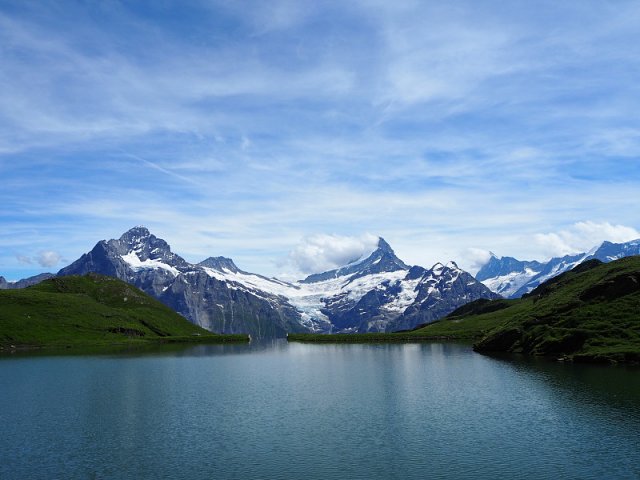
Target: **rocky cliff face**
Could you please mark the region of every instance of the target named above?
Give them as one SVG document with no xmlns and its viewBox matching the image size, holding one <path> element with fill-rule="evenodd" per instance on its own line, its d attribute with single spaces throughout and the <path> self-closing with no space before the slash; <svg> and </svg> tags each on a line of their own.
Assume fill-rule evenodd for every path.
<svg viewBox="0 0 640 480">
<path fill-rule="evenodd" d="M 297 320 L 299 315 L 284 299 L 261 292 L 251 292 L 209 274 L 204 266 L 190 264 L 173 252 L 165 241 L 154 236 L 145 227 L 135 227 L 116 240 L 101 241 L 88 253 L 58 273 L 59 276 L 84 274 L 94 272 L 118 278 L 134 285 L 158 299 L 197 325 L 218 333 L 247 333 L 256 338 L 285 336 L 287 332 L 302 332 L 307 331 Z M 231 264 L 216 264 L 216 268 L 227 267 Z"/>
<path fill-rule="evenodd" d="M 485 286 L 468 273 L 458 268 L 454 261 L 444 266 L 437 264 L 423 274 L 418 283 L 419 292 L 414 302 L 386 330 L 393 331 L 411 329 L 418 325 L 430 323 L 447 315 L 456 309 L 472 301 L 480 299 L 497 299 L 502 297 L 492 292 Z"/>
</svg>

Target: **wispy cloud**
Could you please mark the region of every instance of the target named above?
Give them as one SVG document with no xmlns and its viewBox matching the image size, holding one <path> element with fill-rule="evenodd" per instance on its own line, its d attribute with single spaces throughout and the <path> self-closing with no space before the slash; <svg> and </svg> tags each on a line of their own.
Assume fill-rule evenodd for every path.
<svg viewBox="0 0 640 480">
<path fill-rule="evenodd" d="M 16 254 L 16 258 L 19 263 L 25 265 L 30 265 L 33 263 L 31 258 L 27 256 L 18 254 L 17 256 Z"/>
<path fill-rule="evenodd" d="M 636 2 L 518 3 L 457 1 L 441 4 L 422 2 L 320 2 L 301 6 L 300 2 L 156 2 L 137 6 L 115 2 L 87 4 L 67 0 L 61 3 L 24 2 L 0 8 L 0 209 L 1 270 L 25 271 L 38 265 L 22 265 L 15 255 L 37 258 L 38 252 L 51 250 L 70 260 L 89 249 L 98 239 L 115 237 L 134 224 L 146 224 L 192 261 L 217 254 L 235 257 L 243 268 L 273 274 L 282 270 L 277 261 L 316 235 L 359 237 L 366 232 L 384 236 L 406 262 L 427 265 L 452 258 L 472 269 L 484 251 L 535 259 L 576 248 L 607 235 L 615 241 L 620 227 L 640 229 L 640 214 L 632 201 L 640 187 L 640 126 L 635 53 L 628 46 L 640 42 L 640 9 Z M 591 222 L 598 234 L 573 226 L 578 222 Z"/>
<path fill-rule="evenodd" d="M 43 251 L 38 253 L 37 260 L 38 264 L 42 267 L 48 268 L 53 267 L 59 264 L 62 259 L 62 257 L 59 253 L 54 251 L 49 250 L 47 251 Z"/>
<path fill-rule="evenodd" d="M 128 157 L 140 162 L 145 165 L 160 172 L 173 178 L 188 183 L 195 184 L 199 183 L 193 179 L 177 173 L 173 171 L 163 167 L 155 163 L 145 159 L 137 155 L 131 154 L 123 151 L 122 154 L 123 156 Z"/>
<path fill-rule="evenodd" d="M 576 223 L 569 228 L 557 232 L 536 234 L 534 239 L 538 243 L 548 252 L 549 256 L 560 256 L 573 253 L 583 252 L 593 247 L 598 245 L 605 240 L 620 243 L 640 239 L 640 232 L 634 228 L 622 225 L 613 225 L 607 222 L 603 222 L 599 223 L 590 221 L 586 221 Z"/>
</svg>

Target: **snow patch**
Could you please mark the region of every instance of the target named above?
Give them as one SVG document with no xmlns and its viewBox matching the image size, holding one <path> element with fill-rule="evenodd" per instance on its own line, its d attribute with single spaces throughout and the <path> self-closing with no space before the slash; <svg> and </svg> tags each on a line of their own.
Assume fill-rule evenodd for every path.
<svg viewBox="0 0 640 480">
<path fill-rule="evenodd" d="M 169 272 L 175 276 L 177 276 L 181 273 L 174 267 L 158 260 L 154 260 L 150 259 L 142 261 L 136 254 L 134 250 L 128 253 L 128 254 L 121 256 L 122 260 L 126 262 L 134 271 L 137 271 L 145 269 L 156 269 L 160 268 Z"/>
<path fill-rule="evenodd" d="M 505 275 L 495 277 L 484 280 L 482 283 L 492 291 L 501 295 L 507 298 L 514 294 L 522 287 L 526 284 L 533 278 L 540 273 L 530 268 L 526 268 L 523 272 L 511 272 Z"/>
<path fill-rule="evenodd" d="M 382 307 L 386 311 L 390 312 L 403 313 L 410 305 L 414 303 L 419 292 L 416 288 L 422 279 L 420 278 L 412 280 L 404 280 L 400 282 L 401 288 L 400 292 L 393 300 Z"/>
</svg>

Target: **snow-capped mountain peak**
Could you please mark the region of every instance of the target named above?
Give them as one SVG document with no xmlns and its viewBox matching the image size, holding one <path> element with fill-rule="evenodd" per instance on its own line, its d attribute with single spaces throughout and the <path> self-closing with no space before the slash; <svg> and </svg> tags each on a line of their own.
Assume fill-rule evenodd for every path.
<svg viewBox="0 0 640 480">
<path fill-rule="evenodd" d="M 123 254 L 131 254 L 132 252 L 143 261 L 151 259 L 168 259 L 175 260 L 176 255 L 172 253 L 168 243 L 152 234 L 145 226 L 137 226 L 127 231 L 117 240 L 112 240 L 108 242 L 115 246 Z"/>
<path fill-rule="evenodd" d="M 91 252 L 84 255 L 75 262 L 59 271 L 58 275 L 82 274 L 94 272 L 112 276 L 128 281 L 138 276 L 153 277 L 156 273 L 164 278 L 175 278 L 181 273 L 189 270 L 190 266 L 184 259 L 172 252 L 170 246 L 163 240 L 151 234 L 147 228 L 142 226 L 137 226 L 127 231 L 118 239 L 98 242 Z"/>
<path fill-rule="evenodd" d="M 351 280 L 368 275 L 387 272 L 392 272 L 400 270 L 409 270 L 409 266 L 397 257 L 389 244 L 381 237 L 379 237 L 377 247 L 373 252 L 363 258 L 357 260 L 337 269 L 317 274 L 311 274 L 300 283 L 313 283 L 325 281 L 334 278 L 350 276 Z"/>
<path fill-rule="evenodd" d="M 453 270 L 460 270 L 460 269 L 456 263 L 457 262 L 451 261 L 449 261 L 446 265 L 445 267 L 448 269 Z"/>
<path fill-rule="evenodd" d="M 606 241 L 601 244 L 590 256 L 590 258 L 595 258 L 604 262 L 609 262 L 623 257 L 640 254 L 640 239 L 636 239 L 628 242 L 617 244 Z"/>
<path fill-rule="evenodd" d="M 442 263 L 438 262 L 437 263 L 433 265 L 429 271 L 432 275 L 433 274 L 437 276 L 440 276 L 445 268 L 445 267 Z"/>
<path fill-rule="evenodd" d="M 142 244 L 148 241 L 151 237 L 155 238 L 146 227 L 142 226 L 136 226 L 122 234 L 119 240 L 122 243 L 134 247 Z"/>
<path fill-rule="evenodd" d="M 385 252 L 392 255 L 396 255 L 395 254 L 389 243 L 385 241 L 383 237 L 378 237 L 378 241 L 376 251 L 378 251 Z"/>
</svg>

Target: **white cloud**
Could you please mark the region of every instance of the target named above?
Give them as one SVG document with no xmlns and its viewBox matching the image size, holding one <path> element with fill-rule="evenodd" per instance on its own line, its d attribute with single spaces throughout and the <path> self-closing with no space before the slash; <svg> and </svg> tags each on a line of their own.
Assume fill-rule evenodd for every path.
<svg viewBox="0 0 640 480">
<path fill-rule="evenodd" d="M 51 267 L 55 266 L 62 260 L 62 256 L 57 252 L 49 250 L 47 251 L 43 251 L 39 252 L 36 261 L 43 267 Z"/>
<path fill-rule="evenodd" d="M 501 74 L 510 69 L 509 59 L 500 58 L 507 46 L 514 42 L 505 33 L 487 29 L 480 30 L 468 24 L 462 28 L 456 25 L 432 26 L 433 33 L 423 33 L 419 23 L 412 28 L 388 28 L 387 33 L 390 60 L 384 92 L 392 96 L 391 100 L 407 104 L 433 100 L 464 98 L 485 79 Z"/>
<path fill-rule="evenodd" d="M 621 157 L 631 157 L 636 159 L 640 150 L 640 129 L 634 128 L 611 128 L 595 132 L 592 137 L 585 142 L 589 150 L 599 152 L 605 155 L 609 155 Z"/>
<path fill-rule="evenodd" d="M 352 258 L 335 258 L 313 242 L 296 243 L 310 232 L 331 232 L 357 236 L 361 231 L 382 232 L 405 262 L 426 266 L 451 260 L 472 271 L 490 250 L 525 260 L 585 250 L 605 239 L 620 241 L 638 232 L 618 224 L 640 227 L 640 214 L 633 201 L 639 188 L 640 171 L 634 160 L 640 150 L 637 93 L 631 80 L 636 60 L 627 46 L 637 40 L 638 6 L 618 5 L 613 9 L 597 2 L 545 8 L 489 2 L 482 6 L 463 0 L 447 4 L 409 0 L 398 3 L 373 0 L 305 5 L 289 0 L 265 3 L 200 2 L 207 6 L 192 36 L 176 35 L 169 24 L 149 22 L 114 3 L 102 7 L 98 16 L 78 5 L 58 18 L 59 8 L 41 4 L 30 14 L 0 12 L 0 43 L 9 47 L 1 52 L 0 91 L 0 201 L 12 215 L 1 219 L 0 244 L 9 252 L 0 269 L 13 268 L 20 261 L 13 252 L 29 252 L 33 268 L 38 264 L 35 252 L 52 249 L 73 260 L 100 239 L 116 237 L 135 223 L 147 224 L 191 262 L 213 255 L 232 256 L 243 269 L 273 276 L 285 265 L 272 260 L 287 258 L 287 267 L 308 272 L 332 268 Z M 218 21 L 220 8 L 238 28 L 207 40 L 207 21 Z M 583 218 L 607 219 L 611 224 L 585 222 L 582 227 L 565 227 Z M 320 250 L 317 263 L 309 259 L 312 248 Z M 74 29 L 66 28 L 65 18 L 74 19 Z"/>
<path fill-rule="evenodd" d="M 316 234 L 304 238 L 289 254 L 284 266 L 303 274 L 317 273 L 327 271 L 344 265 L 372 252 L 377 247 L 378 237 L 370 234 L 365 234 L 358 237 L 322 234 Z"/>
<path fill-rule="evenodd" d="M 608 222 L 603 222 L 599 223 L 591 221 L 585 221 L 576 223 L 564 230 L 554 233 L 538 234 L 534 235 L 534 240 L 550 257 L 559 256 L 586 251 L 606 240 L 616 243 L 626 242 L 640 238 L 640 232 L 634 228 L 622 225 L 614 225 Z"/>
<path fill-rule="evenodd" d="M 458 261 L 461 266 L 469 271 L 474 274 L 484 265 L 488 262 L 491 257 L 491 252 L 487 250 L 478 248 L 469 248 L 462 253 L 460 258 Z"/>
</svg>

